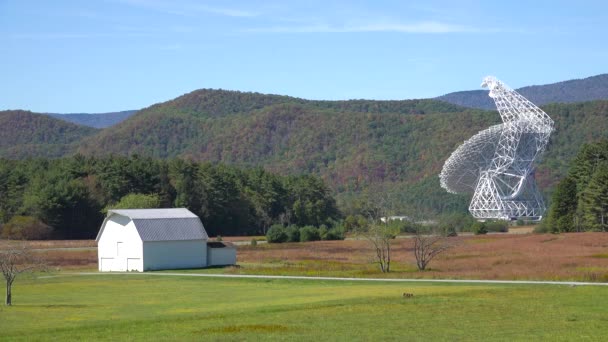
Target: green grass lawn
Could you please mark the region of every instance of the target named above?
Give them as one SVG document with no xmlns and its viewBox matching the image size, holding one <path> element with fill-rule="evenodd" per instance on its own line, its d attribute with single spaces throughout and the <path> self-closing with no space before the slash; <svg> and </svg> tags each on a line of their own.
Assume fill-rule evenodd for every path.
<svg viewBox="0 0 608 342">
<path fill-rule="evenodd" d="M 72 276 L 59 274 L 58 277 L 38 279 L 28 278 L 18 279 L 14 287 L 13 307 L 0 307 L 0 340 L 150 340 L 314 340 L 318 341 L 333 340 L 353 341 L 362 340 L 505 340 L 601 340 L 608 336 L 608 287 L 537 285 L 459 285 L 420 283 L 395 283 L 294 280 L 229 279 L 143 275 L 112 275 Z M 414 293 L 414 298 L 403 298 L 403 292 Z"/>
</svg>

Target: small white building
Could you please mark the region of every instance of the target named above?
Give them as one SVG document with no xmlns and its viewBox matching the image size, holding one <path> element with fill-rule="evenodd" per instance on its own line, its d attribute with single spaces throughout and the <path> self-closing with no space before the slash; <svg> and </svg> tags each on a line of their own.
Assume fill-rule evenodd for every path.
<svg viewBox="0 0 608 342">
<path fill-rule="evenodd" d="M 381 217 L 380 220 L 384 223 L 391 221 L 399 220 L 400 221 L 412 221 L 410 217 L 406 216 L 390 216 L 386 217 Z"/>
<path fill-rule="evenodd" d="M 98 253 L 99 271 L 140 271 L 170 269 L 199 268 L 218 265 L 230 265 L 236 263 L 236 248 L 230 244 L 226 243 L 208 242 L 208 236 L 200 219 L 195 214 L 184 208 L 172 209 L 121 209 L 109 210 L 96 239 L 98 246 Z"/>
</svg>

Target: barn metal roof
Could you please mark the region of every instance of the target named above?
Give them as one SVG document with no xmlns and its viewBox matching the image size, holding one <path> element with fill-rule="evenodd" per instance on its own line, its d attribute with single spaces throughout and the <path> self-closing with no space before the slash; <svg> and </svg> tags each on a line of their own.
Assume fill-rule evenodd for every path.
<svg viewBox="0 0 608 342">
<path fill-rule="evenodd" d="M 185 208 L 163 208 L 161 209 L 113 209 L 108 211 L 108 214 L 115 213 L 121 215 L 126 216 L 132 219 L 149 219 L 172 218 L 199 218 L 193 213 Z"/>
<path fill-rule="evenodd" d="M 207 240 L 208 236 L 201 221 L 195 214 L 184 208 L 172 208 L 170 209 L 117 209 L 108 211 L 108 218 L 114 214 L 128 217 L 133 221 L 142 241 L 168 241 L 191 240 Z"/>
</svg>

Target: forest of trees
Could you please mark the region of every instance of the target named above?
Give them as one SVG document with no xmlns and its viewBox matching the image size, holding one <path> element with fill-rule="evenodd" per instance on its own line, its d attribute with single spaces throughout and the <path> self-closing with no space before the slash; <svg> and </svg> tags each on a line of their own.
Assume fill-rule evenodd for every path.
<svg viewBox="0 0 608 342">
<path fill-rule="evenodd" d="M 0 160 L 0 231 L 4 237 L 27 237 L 38 232 L 45 237 L 90 239 L 95 237 L 104 217 L 104 212 L 111 208 L 128 206 L 132 203 L 153 207 L 185 207 L 201 217 L 209 235 L 243 235 L 264 234 L 272 224 L 303 226 L 333 226 L 340 215 L 330 191 L 321 179 L 312 175 L 292 176 L 279 176 L 265 171 L 259 168 L 245 169 L 218 164 L 202 163 L 180 159 L 161 160 L 136 156 L 126 157 L 113 156 L 100 158 L 77 156 L 57 159 Z"/>
<path fill-rule="evenodd" d="M 553 195 L 547 218 L 543 224 L 546 230 L 554 232 L 595 231 L 608 231 L 608 140 L 603 140 L 596 143 L 585 144 L 571 164 L 568 175 L 559 182 Z"/>
<path fill-rule="evenodd" d="M 339 208 L 346 215 L 355 214 L 354 201 L 365 191 L 385 191 L 394 196 L 399 207 L 396 214 L 426 219 L 450 212 L 466 212 L 470 196 L 449 194 L 439 187 L 438 175 L 444 162 L 461 143 L 479 131 L 501 121 L 497 112 L 464 109 L 444 102 L 428 100 L 386 101 L 359 100 L 341 101 L 311 101 L 284 96 L 205 89 L 195 91 L 172 100 L 143 109 L 120 124 L 101 130 L 69 124 L 44 115 L 21 111 L 0 111 L 0 158 L 14 159 L 66 157 L 79 153 L 85 156 L 134 155 L 163 159 L 180 158 L 202 162 L 219 163 L 241 168 L 260 168 L 283 176 L 309 174 L 323 179 L 335 197 Z M 582 144 L 608 138 L 608 100 L 571 104 L 550 104 L 542 107 L 555 121 L 555 131 L 536 171 L 537 181 L 546 198 L 550 198 L 557 182 L 567 175 L 569 164 Z"/>
<path fill-rule="evenodd" d="M 577 79 L 543 85 L 533 86 L 528 86 L 517 89 L 519 93 L 537 105 L 540 106 L 552 103 L 569 103 L 584 102 L 608 99 L 608 74 L 603 74 L 581 79 Z M 488 95 L 488 90 L 473 90 L 450 93 L 436 98 L 456 105 L 474 108 L 493 110 L 496 108 L 494 102 Z"/>
</svg>

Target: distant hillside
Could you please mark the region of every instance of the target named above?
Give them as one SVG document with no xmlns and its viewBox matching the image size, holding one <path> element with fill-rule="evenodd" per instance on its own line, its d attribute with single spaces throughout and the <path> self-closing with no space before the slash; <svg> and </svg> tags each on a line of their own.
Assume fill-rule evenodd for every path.
<svg viewBox="0 0 608 342">
<path fill-rule="evenodd" d="M 45 113 L 45 114 L 64 121 L 95 128 L 104 128 L 112 126 L 123 121 L 137 112 L 135 109 L 126 111 L 103 113 L 97 113 L 93 114 L 85 113 L 60 114 L 52 113 Z"/>
<path fill-rule="evenodd" d="M 309 101 L 287 97 L 222 91 L 200 90 L 183 96 L 174 100 L 147 108 L 117 126 L 85 139 L 78 151 L 84 154 L 96 155 L 112 153 L 127 155 L 134 153 L 162 158 L 181 157 L 225 163 L 249 167 L 262 166 L 266 169 L 284 174 L 311 173 L 321 175 L 337 193 L 343 208 L 351 204 L 354 194 L 371 187 L 382 187 L 396 193 L 403 205 L 433 212 L 466 208 L 466 198 L 449 195 L 439 188 L 437 175 L 448 156 L 461 143 L 480 130 L 500 121 L 498 113 L 468 109 L 433 100 L 389 101 Z M 548 152 L 537 173 L 541 187 L 550 192 L 554 183 L 565 174 L 568 162 L 582 143 L 608 135 L 608 101 L 596 101 L 576 104 L 553 104 L 544 108 L 555 120 L 557 129 Z"/>
<path fill-rule="evenodd" d="M 38 114 L 27 111 L 13 110 L 15 111 L 0 111 L 0 157 L 9 158 L 42 157 L 57 157 L 73 153 L 77 147 L 75 143 L 79 142 L 83 137 L 95 134 L 99 130 L 89 127 L 85 127 L 55 119 L 46 115 Z"/>
<path fill-rule="evenodd" d="M 15 117 L 2 134 L 13 134 L 5 139 L 1 156 L 20 158 L 31 156 L 54 157 L 77 152 L 94 156 L 113 154 L 125 155 L 134 154 L 159 158 L 180 157 L 250 167 L 261 167 L 282 174 L 315 174 L 323 177 L 336 193 L 341 208 L 347 212 L 356 209 L 356 200 L 360 191 L 379 188 L 394 194 L 401 213 L 422 215 L 455 210 L 466 210 L 468 198 L 448 194 L 439 187 L 438 174 L 444 162 L 457 146 L 480 130 L 500 121 L 497 112 L 466 108 L 435 100 L 379 101 L 358 100 L 344 101 L 311 101 L 284 96 L 202 89 L 142 110 L 117 125 L 99 131 L 69 124 L 42 116 L 55 125 L 68 125 L 72 131 L 65 129 L 66 134 L 56 136 L 47 125 L 40 125 L 39 131 L 26 123 L 29 116 L 40 117 L 34 114 Z M 565 175 L 568 165 L 581 144 L 608 137 L 608 100 L 570 104 L 551 104 L 543 107 L 556 123 L 556 133 L 552 135 L 549 148 L 536 173 L 541 189 L 550 193 L 554 184 Z M 40 131 L 47 140 L 35 139 L 34 149 L 29 137 Z M 18 122 L 32 131 L 16 127 Z M 56 142 L 60 137 L 66 141 Z"/>
<path fill-rule="evenodd" d="M 201 89 L 181 96 L 173 100 L 153 105 L 145 109 L 145 115 L 152 113 L 177 113 L 186 114 L 198 117 L 219 117 L 253 112 L 276 104 L 296 104 L 312 108 L 333 110 L 341 112 L 384 113 L 417 114 L 444 112 L 456 112 L 461 111 L 462 107 L 445 102 L 431 99 L 386 101 L 364 100 L 324 101 L 307 100 L 293 97 L 258 93 L 208 89 Z"/>
<path fill-rule="evenodd" d="M 529 86 L 517 89 L 518 92 L 537 105 L 543 105 L 551 103 L 567 103 L 584 102 L 598 100 L 608 100 L 608 73 L 587 78 L 572 80 L 545 85 Z M 437 99 L 461 106 L 472 108 L 495 110 L 495 105 L 491 98 L 489 98 L 487 90 L 474 90 L 450 93 L 436 98 Z"/>
</svg>

